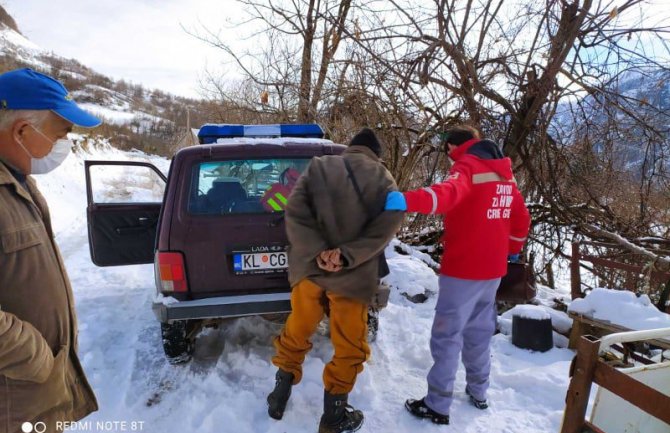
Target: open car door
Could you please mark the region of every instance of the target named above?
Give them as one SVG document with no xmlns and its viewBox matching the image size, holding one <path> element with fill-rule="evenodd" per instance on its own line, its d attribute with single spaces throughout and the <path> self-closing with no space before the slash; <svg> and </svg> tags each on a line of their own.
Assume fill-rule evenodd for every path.
<svg viewBox="0 0 670 433">
<path fill-rule="evenodd" d="M 98 266 L 111 266 L 153 263 L 156 239 L 157 227 L 167 180 L 166 176 L 152 164 L 144 162 L 126 161 L 85 161 L 85 167 L 87 194 L 87 212 L 89 245 L 92 262 Z"/>
</svg>

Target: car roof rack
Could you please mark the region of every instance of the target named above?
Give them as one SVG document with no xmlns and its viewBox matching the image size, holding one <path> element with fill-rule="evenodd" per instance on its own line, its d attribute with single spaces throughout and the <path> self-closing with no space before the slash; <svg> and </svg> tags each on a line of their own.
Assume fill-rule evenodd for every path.
<svg viewBox="0 0 670 433">
<path fill-rule="evenodd" d="M 216 143 L 218 139 L 227 138 L 282 138 L 286 137 L 309 138 L 316 138 L 320 139 L 324 137 L 324 133 L 321 127 L 317 124 L 275 124 L 253 125 L 231 124 L 205 124 L 200 129 L 198 133 L 198 137 L 200 144 L 211 144 Z"/>
</svg>

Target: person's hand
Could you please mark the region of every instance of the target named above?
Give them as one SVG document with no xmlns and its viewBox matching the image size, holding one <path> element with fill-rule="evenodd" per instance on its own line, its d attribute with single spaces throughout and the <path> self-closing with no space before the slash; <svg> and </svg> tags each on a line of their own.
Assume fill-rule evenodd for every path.
<svg viewBox="0 0 670 433">
<path fill-rule="evenodd" d="M 338 247 L 337 249 L 325 250 L 319 255 L 323 262 L 328 263 L 334 266 L 337 266 L 341 264 L 341 251 Z"/>
<path fill-rule="evenodd" d="M 343 265 L 341 254 L 341 250 L 338 248 L 334 249 L 322 251 L 316 258 L 319 268 L 328 272 L 337 272 L 342 269 Z"/>
<path fill-rule="evenodd" d="M 341 252 L 339 248 L 335 249 L 322 251 L 316 259 L 318 267 L 328 272 L 336 272 L 342 270 L 342 265 Z"/>
<path fill-rule="evenodd" d="M 407 206 L 406 201 L 404 196 L 401 192 L 397 191 L 392 191 L 387 194 L 386 202 L 385 206 L 385 210 L 390 211 L 407 211 Z"/>
</svg>

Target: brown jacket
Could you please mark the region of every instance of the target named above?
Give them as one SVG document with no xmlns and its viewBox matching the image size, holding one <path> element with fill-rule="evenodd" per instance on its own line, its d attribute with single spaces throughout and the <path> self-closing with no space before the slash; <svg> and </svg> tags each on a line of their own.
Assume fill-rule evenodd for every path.
<svg viewBox="0 0 670 433">
<path fill-rule="evenodd" d="M 98 408 L 96 398 L 85 376 L 77 355 L 77 328 L 72 289 L 53 235 L 48 208 L 33 179 L 27 178 L 28 191 L 19 183 L 4 164 L 0 161 L 0 433 L 19 433 L 23 422 L 45 422 L 48 432 L 56 431 L 56 421 L 78 421 Z"/>
<path fill-rule="evenodd" d="M 383 212 L 387 192 L 397 189 L 395 181 L 376 155 L 369 148 L 362 146 L 353 146 L 346 149 L 342 156 L 326 156 L 313 159 L 291 193 L 286 210 L 286 229 L 290 245 L 288 254 L 289 268 L 289 280 L 292 287 L 304 278 L 308 278 L 323 288 L 365 303 L 369 302 L 378 286 L 379 255 L 398 230 L 402 222 L 403 214 L 396 212 Z M 341 248 L 345 263 L 343 270 L 332 274 L 317 267 L 316 257 L 321 251 L 337 247 Z M 349 162 L 366 204 L 361 203 L 343 161 L 345 157 Z M 368 222 L 370 212 L 374 218 Z"/>
</svg>

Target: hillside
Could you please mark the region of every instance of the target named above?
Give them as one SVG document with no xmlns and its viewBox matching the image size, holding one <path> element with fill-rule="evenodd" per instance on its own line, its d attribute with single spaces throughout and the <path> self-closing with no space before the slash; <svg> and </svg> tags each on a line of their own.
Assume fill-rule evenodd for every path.
<svg viewBox="0 0 670 433">
<path fill-rule="evenodd" d="M 0 8 L 0 24 L 1 24 L 16 32 L 20 34 L 20 32 L 15 20 L 14 19 L 1 5 Z"/>
<path fill-rule="evenodd" d="M 670 130 L 670 72 L 653 68 L 643 74 L 639 72 L 622 74 L 617 80 L 612 80 L 611 87 L 592 92 L 584 97 L 559 104 L 553 123 L 551 134 L 567 146 L 585 139 L 587 130 L 592 141 L 591 149 L 594 153 L 608 156 L 619 170 L 633 174 L 635 179 L 652 176 L 661 170 L 670 174 L 670 160 L 667 156 L 669 142 L 667 137 Z M 648 137 L 649 131 L 642 131 L 638 121 L 643 119 L 656 133 Z"/>
<path fill-rule="evenodd" d="M 91 133 L 109 138 L 114 146 L 123 149 L 133 148 L 166 156 L 171 156 L 175 143 L 187 132 L 187 118 L 190 114 L 191 124 L 196 127 L 208 121 L 217 120 L 210 115 L 213 111 L 210 104 L 205 101 L 176 96 L 160 90 L 150 89 L 122 80 L 116 81 L 87 67 L 74 59 L 67 59 L 41 48 L 22 35 L 14 19 L 0 5 L 0 73 L 17 68 L 28 67 L 55 77 L 64 83 L 76 101 L 89 111 L 104 119 L 104 124 Z"/>
</svg>

